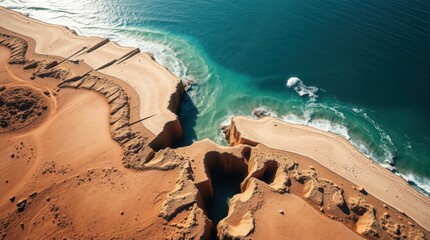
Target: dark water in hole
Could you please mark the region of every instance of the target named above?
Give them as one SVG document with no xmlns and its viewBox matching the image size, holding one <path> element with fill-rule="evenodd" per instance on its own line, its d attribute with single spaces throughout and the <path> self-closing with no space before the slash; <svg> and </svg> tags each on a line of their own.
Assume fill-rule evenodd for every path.
<svg viewBox="0 0 430 240">
<path fill-rule="evenodd" d="M 212 171 L 211 174 L 211 178 L 214 191 L 214 197 L 207 205 L 208 216 L 212 221 L 215 229 L 218 222 L 228 215 L 228 208 L 229 200 L 236 194 L 240 193 L 240 184 L 243 180 L 240 174 L 226 174 L 220 171 Z"/>
</svg>

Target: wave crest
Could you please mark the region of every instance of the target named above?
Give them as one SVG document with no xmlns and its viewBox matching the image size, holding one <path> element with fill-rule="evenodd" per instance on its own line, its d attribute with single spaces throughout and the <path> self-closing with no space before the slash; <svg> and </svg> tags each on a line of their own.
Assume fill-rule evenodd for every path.
<svg viewBox="0 0 430 240">
<path fill-rule="evenodd" d="M 319 89 L 315 86 L 308 86 L 304 84 L 302 80 L 297 77 L 290 77 L 287 81 L 286 86 L 289 88 L 293 88 L 301 97 L 306 96 L 308 96 L 310 101 L 315 102 L 318 96 L 316 93 L 317 93 Z"/>
</svg>

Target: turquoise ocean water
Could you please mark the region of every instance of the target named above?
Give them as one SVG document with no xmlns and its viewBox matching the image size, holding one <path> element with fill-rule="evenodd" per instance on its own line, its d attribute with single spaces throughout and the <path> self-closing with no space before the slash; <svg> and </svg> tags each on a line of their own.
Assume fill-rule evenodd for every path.
<svg viewBox="0 0 430 240">
<path fill-rule="evenodd" d="M 183 145 L 207 137 L 220 143 L 225 143 L 219 128 L 234 115 L 250 115 L 254 109 L 263 109 L 283 120 L 312 126 L 324 130 L 334 132 L 347 139 L 366 155 L 399 174 L 423 192 L 430 192 L 430 106 L 430 2 L 426 0 L 329 0 L 325 1 L 307 0 L 278 0 L 230 1 L 216 0 L 198 1 L 188 0 L 158 1 L 152 0 L 96 1 L 80 0 L 71 1 L 0 0 L 0 5 L 19 11 L 37 19 L 68 26 L 82 35 L 92 35 L 108 37 L 124 45 L 137 47 L 154 55 L 156 60 L 167 67 L 180 78 L 193 80 L 197 83 L 185 97 L 180 114 L 185 133 Z M 386 163 L 395 163 L 394 169 Z"/>
</svg>

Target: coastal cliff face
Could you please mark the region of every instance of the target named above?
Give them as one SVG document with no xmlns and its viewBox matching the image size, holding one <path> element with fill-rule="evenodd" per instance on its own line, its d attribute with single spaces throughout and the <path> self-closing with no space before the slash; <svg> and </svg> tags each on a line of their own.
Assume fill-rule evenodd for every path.
<svg viewBox="0 0 430 240">
<path fill-rule="evenodd" d="M 7 62 L 2 62 L 0 97 L 11 96 L 14 88 L 27 89 L 35 99 L 33 112 L 39 119 L 30 117 L 27 124 L 14 128 L 12 123 L 7 125 L 0 134 L 1 156 L 0 170 L 5 177 L 0 193 L 0 221 L 3 239 L 45 238 L 52 237 L 78 239 L 136 238 L 155 239 L 267 239 L 310 238 L 369 239 L 427 239 L 428 232 L 411 219 L 342 177 L 335 174 L 308 157 L 267 147 L 243 136 L 233 121 L 228 134 L 231 147 L 222 147 L 208 140 L 199 141 L 190 146 L 176 149 L 169 148 L 176 139 L 182 137 L 182 130 L 176 114 L 184 90 L 180 81 L 175 81 L 168 98 L 166 117 L 153 119 L 147 126 L 141 114 L 141 100 L 159 102 L 144 95 L 125 80 L 97 71 L 84 61 L 34 53 L 36 42 L 31 38 L 0 28 L 0 49 L 7 54 Z M 237 185 L 228 195 L 221 191 L 233 183 L 224 179 L 233 179 Z M 219 217 L 218 204 L 218 199 L 229 209 Z M 87 49 L 89 54 L 106 45 L 105 41 Z M 157 134 L 147 128 L 152 124 L 159 124 Z M 124 66 L 117 64 L 117 68 L 129 66 L 125 58 L 111 63 L 124 62 Z"/>
<path fill-rule="evenodd" d="M 233 146 L 241 144 L 245 144 L 247 145 L 254 146 L 258 145 L 258 143 L 250 140 L 242 138 L 240 130 L 239 132 L 234 121 L 234 119 L 232 119 L 227 131 L 226 132 L 226 139 L 228 140 L 229 144 Z"/>
</svg>

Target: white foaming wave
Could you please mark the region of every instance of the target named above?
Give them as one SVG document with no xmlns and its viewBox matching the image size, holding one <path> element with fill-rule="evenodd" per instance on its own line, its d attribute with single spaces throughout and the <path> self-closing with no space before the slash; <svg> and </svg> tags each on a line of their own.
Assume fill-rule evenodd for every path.
<svg viewBox="0 0 430 240">
<path fill-rule="evenodd" d="M 149 52 L 155 55 L 155 57 L 161 63 L 165 63 L 166 68 L 170 66 L 179 78 L 186 77 L 196 79 L 188 73 L 191 69 L 192 74 L 198 75 L 199 83 L 207 80 L 211 77 L 211 72 L 207 63 L 202 53 L 197 51 L 199 43 L 191 45 L 190 41 L 195 42 L 197 41 L 190 39 L 185 39 L 179 36 L 175 36 L 169 33 L 161 32 L 156 30 L 145 28 L 132 28 L 128 27 L 126 28 L 121 28 L 121 31 L 134 32 L 139 36 L 135 36 L 137 42 L 144 40 L 144 45 L 140 49 L 145 52 Z"/>
<path fill-rule="evenodd" d="M 187 65 L 180 59 L 197 59 L 198 65 L 200 66 L 190 66 L 196 68 L 197 68 L 207 76 L 209 75 L 209 70 L 205 61 L 199 54 L 194 51 L 193 47 L 190 46 L 188 42 L 183 40 L 178 37 L 169 36 L 165 33 L 149 29 L 131 28 L 122 28 L 121 31 L 129 32 L 133 32 L 137 34 L 137 36 L 128 36 L 124 39 L 132 39 L 139 47 L 141 51 L 151 53 L 158 62 L 169 69 L 174 74 L 180 78 L 192 78 L 189 74 Z M 173 42 L 178 46 L 172 46 Z M 187 64 L 192 64 L 190 60 Z"/>
<path fill-rule="evenodd" d="M 226 137 L 225 136 L 222 130 L 218 130 L 214 138 L 214 142 L 221 145 L 226 145 L 227 143 Z"/>
<path fill-rule="evenodd" d="M 360 152 L 368 158 L 374 160 L 378 159 L 377 158 L 377 156 L 371 151 L 370 150 L 367 146 L 362 140 L 356 139 L 350 139 L 350 143 Z"/>
<path fill-rule="evenodd" d="M 422 193 L 428 196 L 430 195 L 430 179 L 423 177 L 418 176 L 410 173 L 405 173 L 393 172 L 397 175 L 401 177 L 409 183 L 413 185 L 416 185 L 420 191 Z"/>
<path fill-rule="evenodd" d="M 299 95 L 300 96 L 308 96 L 310 101 L 315 102 L 318 96 L 316 93 L 317 93 L 319 89 L 317 87 L 313 86 L 308 86 L 304 84 L 302 80 L 296 77 L 290 77 L 287 81 L 286 86 L 289 88 L 293 88 Z"/>
<path fill-rule="evenodd" d="M 332 132 L 348 139 L 350 138 L 348 133 L 348 129 L 346 127 L 326 119 L 318 118 L 313 117 L 314 113 L 317 108 L 322 108 L 333 111 L 340 117 L 343 119 L 345 115 L 339 114 L 340 112 L 330 107 L 323 104 L 317 104 L 313 102 L 307 104 L 304 109 L 302 115 L 299 115 L 291 113 L 281 116 L 280 119 L 286 122 L 313 127 L 320 130 L 327 132 Z M 292 80 L 295 81 L 297 80 Z"/>
<path fill-rule="evenodd" d="M 406 181 L 416 189 L 420 192 L 425 195 L 430 196 L 430 179 L 425 177 L 415 175 L 409 172 L 402 173 L 398 171 L 396 167 L 393 166 L 386 163 L 381 163 L 380 165 L 389 170 L 396 175 L 400 177 Z"/>
<path fill-rule="evenodd" d="M 360 108 L 354 107 L 351 110 L 355 113 L 362 117 L 372 126 L 373 126 L 378 133 L 381 139 L 381 143 L 378 147 L 384 151 L 383 155 L 385 156 L 379 157 L 374 154 L 372 155 L 368 154 L 364 154 L 368 157 L 380 163 L 381 164 L 386 163 L 390 165 L 392 165 L 396 162 L 394 160 L 396 156 L 397 150 L 391 138 L 382 128 L 382 127 L 369 117 L 364 108 Z M 358 147 L 355 144 L 355 142 L 353 142 L 354 146 Z"/>
<path fill-rule="evenodd" d="M 364 111 L 364 109 L 355 107 L 351 108 L 352 111 L 358 114 L 365 112 Z"/>
<path fill-rule="evenodd" d="M 346 140 L 350 140 L 351 138 L 349 134 L 349 129 L 346 127 L 340 124 L 334 123 L 328 120 L 324 119 L 313 119 L 308 123 L 308 127 L 309 126 L 328 132 L 331 132 L 336 134 L 346 139 Z"/>
<path fill-rule="evenodd" d="M 216 135 L 214 141 L 219 144 L 223 144 L 227 143 L 226 138 L 224 134 L 223 129 L 226 127 L 230 127 L 231 125 L 231 119 L 236 115 L 231 112 L 229 112 L 224 119 L 220 124 Z"/>
<path fill-rule="evenodd" d="M 395 164 L 394 160 L 396 156 L 397 150 L 390 136 L 383 130 L 381 126 L 368 116 L 366 112 L 363 111 L 362 114 L 367 121 L 372 124 L 378 132 L 381 138 L 383 146 L 385 158 L 384 161 L 390 164 Z"/>
<path fill-rule="evenodd" d="M 313 102 L 309 102 L 306 107 L 311 108 L 320 108 L 325 109 L 331 111 L 335 113 L 335 115 L 344 120 L 346 119 L 344 113 L 343 113 L 337 109 L 342 107 L 338 105 L 336 105 L 332 107 L 325 104 Z"/>
<path fill-rule="evenodd" d="M 308 126 L 327 132 L 331 132 L 336 134 L 348 140 L 352 139 L 351 138 L 349 134 L 349 130 L 347 127 L 340 124 L 334 123 L 332 121 L 325 119 L 314 119 L 310 118 L 311 114 L 308 113 L 303 116 L 299 116 L 294 114 L 288 114 L 284 116 L 281 117 L 281 121 L 282 120 L 286 122 Z"/>
<path fill-rule="evenodd" d="M 200 109 L 200 114 L 204 114 L 212 109 L 205 106 L 213 106 L 216 102 L 216 97 L 219 89 L 221 89 L 219 75 L 215 69 L 209 69 L 209 65 L 204 58 L 204 53 L 198 51 L 198 46 L 195 48 L 186 40 L 181 37 L 175 36 L 154 30 L 137 28 L 121 28 L 116 31 L 126 36 L 113 39 L 124 45 L 131 45 L 139 46 L 141 51 L 150 53 L 158 63 L 166 67 L 173 74 L 184 80 L 191 80 L 197 84 L 187 93 L 191 98 L 196 107 Z M 209 78 L 211 83 L 209 84 Z"/>
<path fill-rule="evenodd" d="M 354 139 L 350 138 L 350 143 L 360 152 L 365 156 L 381 165 L 383 167 L 391 171 L 393 171 L 393 169 L 395 169 L 390 162 L 386 160 L 386 156 L 381 157 L 375 154 L 375 152 L 371 151 L 367 144 L 362 141 L 363 140 L 358 139 Z M 385 152 L 388 151 L 384 146 L 381 147 Z"/>
<path fill-rule="evenodd" d="M 230 112 L 231 113 L 228 113 L 226 117 L 224 119 L 220 124 L 220 128 L 227 127 L 228 127 L 232 124 L 231 123 L 232 118 L 236 115 L 234 114 Z"/>
<path fill-rule="evenodd" d="M 164 45 L 152 42 L 145 41 L 142 45 L 138 47 L 144 52 L 152 53 L 152 54 L 157 62 L 158 62 L 169 69 L 172 73 L 181 78 L 186 76 L 187 72 L 187 70 L 183 62 L 178 59 L 176 54 L 171 48 Z"/>
<path fill-rule="evenodd" d="M 308 125 L 309 121 L 310 121 L 310 117 L 308 116 L 301 116 L 294 114 L 289 114 L 282 116 L 281 119 L 282 120 L 286 122 L 293 123 L 293 124 Z"/>
<path fill-rule="evenodd" d="M 296 77 L 292 77 L 288 79 L 287 82 L 287 87 L 291 88 L 292 87 L 299 83 L 300 82 L 302 81 L 298 78 Z"/>
<path fill-rule="evenodd" d="M 364 143 L 358 140 L 353 140 L 349 141 L 362 153 L 367 157 L 378 162 L 382 166 L 397 175 L 401 177 L 406 181 L 416 188 L 417 190 L 426 195 L 430 195 L 430 179 L 425 177 L 421 177 L 413 174 L 409 172 L 407 173 L 400 172 L 393 166 L 394 162 L 394 159 L 396 155 L 397 149 L 392 141 L 391 137 L 372 119 L 368 115 L 363 108 L 351 108 L 355 113 L 359 114 L 365 118 L 378 132 L 381 138 L 383 143 L 381 147 L 384 151 L 384 157 L 380 157 L 376 156 L 373 152 L 368 149 Z M 411 143 L 407 141 L 405 149 L 411 150 L 412 148 Z"/>
</svg>

